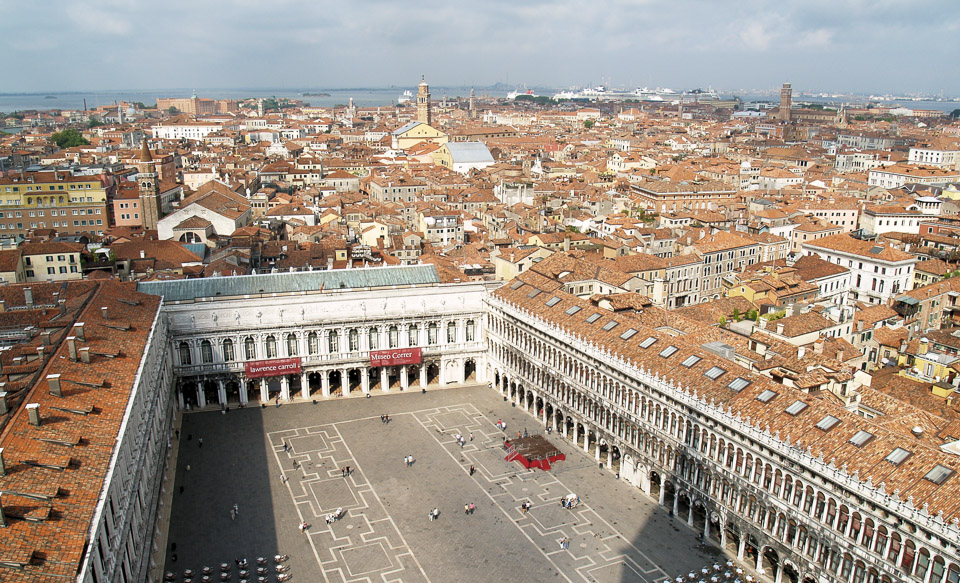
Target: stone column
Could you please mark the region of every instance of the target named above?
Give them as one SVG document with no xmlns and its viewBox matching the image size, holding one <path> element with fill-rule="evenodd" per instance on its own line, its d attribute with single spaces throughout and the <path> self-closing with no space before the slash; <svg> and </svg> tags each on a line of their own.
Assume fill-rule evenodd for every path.
<svg viewBox="0 0 960 583">
<path fill-rule="evenodd" d="M 557 412 L 555 408 L 553 412 L 553 413 L 550 417 L 550 421 L 552 430 L 555 434 L 557 431 Z M 546 406 L 545 409 L 546 411 Z"/>
<path fill-rule="evenodd" d="M 370 394 L 370 376 L 371 368 L 366 368 L 361 371 L 361 387 L 364 394 Z"/>
<path fill-rule="evenodd" d="M 746 539 L 741 533 L 739 544 L 738 546 L 737 559 L 739 561 L 743 561 L 745 555 Z"/>
<path fill-rule="evenodd" d="M 348 396 L 350 392 L 349 379 L 348 373 L 347 369 L 340 369 L 341 377 L 341 390 L 344 397 Z"/>
<path fill-rule="evenodd" d="M 692 527 L 694 523 L 694 506 L 692 502 L 693 501 L 691 501 L 688 508 L 688 513 L 687 522 L 688 526 Z"/>
<path fill-rule="evenodd" d="M 202 382 L 196 384 L 197 389 L 197 394 L 198 400 L 197 398 L 198 407 L 202 408 L 206 406 L 206 400 Z"/>
<path fill-rule="evenodd" d="M 575 445 L 579 445 L 579 440 L 578 442 L 579 437 L 578 432 L 579 425 L 575 422 L 573 425 L 573 431 L 572 440 Z M 565 437 L 567 432 L 566 425 L 565 426 Z"/>
<path fill-rule="evenodd" d="M 757 555 L 756 564 L 756 572 L 761 575 L 765 575 L 765 570 L 763 564 L 763 556 L 761 548 L 757 548 L 756 551 Z"/>
<path fill-rule="evenodd" d="M 241 404 L 246 405 L 248 402 L 248 381 L 245 379 L 241 379 L 239 386 L 239 399 Z"/>
<path fill-rule="evenodd" d="M 584 449 L 584 453 L 589 454 L 589 444 L 590 446 L 589 438 L 589 428 L 585 427 L 584 432 L 584 443 L 583 447 Z"/>
<path fill-rule="evenodd" d="M 389 377 L 387 367 L 380 367 L 380 373 L 381 381 L 380 379 L 381 389 L 382 392 L 389 392 Z"/>
<path fill-rule="evenodd" d="M 308 373 L 302 372 L 300 375 L 301 397 L 305 400 L 309 400 L 309 378 Z"/>
<path fill-rule="evenodd" d="M 260 389 L 261 397 L 261 403 L 267 403 L 269 400 L 269 388 L 267 380 L 263 378 L 258 381 Z"/>
<path fill-rule="evenodd" d="M 287 401 L 290 399 L 290 383 L 288 375 L 282 375 L 280 378 L 281 387 L 280 392 L 280 396 L 282 400 Z"/>
<path fill-rule="evenodd" d="M 323 370 L 320 372 L 321 376 L 321 386 L 322 396 L 326 398 L 330 397 L 331 393 L 331 389 L 329 379 L 329 375 L 330 371 L 327 370 Z"/>
<path fill-rule="evenodd" d="M 439 364 L 439 382 L 440 386 L 445 386 L 446 382 L 446 361 L 445 363 L 442 358 Z"/>
<path fill-rule="evenodd" d="M 678 509 L 679 493 L 675 487 L 673 499 L 673 514 L 676 516 L 678 513 Z"/>
<path fill-rule="evenodd" d="M 600 439 L 598 438 L 595 443 L 594 450 L 595 448 L 595 460 L 598 462 L 602 461 L 601 460 L 601 450 Z"/>
<path fill-rule="evenodd" d="M 409 388 L 408 369 L 407 365 L 402 365 L 400 368 L 400 374 L 401 390 L 406 392 Z"/>
<path fill-rule="evenodd" d="M 710 534 L 710 514 L 709 510 L 705 508 L 705 521 L 703 533 L 703 537 L 704 541 L 708 541 Z"/>
<path fill-rule="evenodd" d="M 777 566 L 777 570 L 774 583 L 782 583 L 783 568 L 781 564 Z"/>
<path fill-rule="evenodd" d="M 420 366 L 419 377 L 419 381 L 421 388 L 425 388 L 427 385 L 427 366 L 425 362 L 422 362 Z"/>
<path fill-rule="evenodd" d="M 660 480 L 659 487 L 659 497 L 658 504 L 662 506 L 665 504 L 665 490 L 664 485 L 665 481 L 663 476 L 659 476 Z"/>
<path fill-rule="evenodd" d="M 226 405 L 227 401 L 227 397 L 223 380 L 217 380 L 218 388 L 218 394 L 219 400 L 221 405 Z"/>
</svg>

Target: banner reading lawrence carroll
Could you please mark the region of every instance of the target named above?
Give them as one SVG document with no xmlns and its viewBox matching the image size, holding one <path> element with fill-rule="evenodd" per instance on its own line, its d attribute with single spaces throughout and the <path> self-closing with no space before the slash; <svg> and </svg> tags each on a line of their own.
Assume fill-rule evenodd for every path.
<svg viewBox="0 0 960 583">
<path fill-rule="evenodd" d="M 264 361 L 254 361 L 245 363 L 245 373 L 247 378 L 259 378 L 301 373 L 301 358 L 289 358 L 285 359 L 280 359 Z"/>
<path fill-rule="evenodd" d="M 370 362 L 372 367 L 389 366 L 412 364 L 420 364 L 422 360 L 421 348 L 404 348 L 402 349 L 397 349 L 374 351 L 370 351 Z"/>
</svg>

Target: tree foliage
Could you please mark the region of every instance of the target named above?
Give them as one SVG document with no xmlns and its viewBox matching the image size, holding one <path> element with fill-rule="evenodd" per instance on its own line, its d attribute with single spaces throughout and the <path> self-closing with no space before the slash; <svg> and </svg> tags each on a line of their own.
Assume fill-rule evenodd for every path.
<svg viewBox="0 0 960 583">
<path fill-rule="evenodd" d="M 62 131 L 54 133 L 51 137 L 51 139 L 59 148 L 68 148 L 83 145 L 88 145 L 90 142 L 81 135 L 80 132 L 73 128 L 69 128 Z"/>
</svg>

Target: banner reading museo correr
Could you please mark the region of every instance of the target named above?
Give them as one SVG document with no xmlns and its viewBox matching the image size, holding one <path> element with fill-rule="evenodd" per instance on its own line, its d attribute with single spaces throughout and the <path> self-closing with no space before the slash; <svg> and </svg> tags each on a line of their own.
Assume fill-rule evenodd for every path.
<svg viewBox="0 0 960 583">
<path fill-rule="evenodd" d="M 247 378 L 259 378 L 277 376 L 288 374 L 298 374 L 302 371 L 300 358 L 288 358 L 286 359 L 280 359 L 264 361 L 254 361 L 245 363 L 245 374 Z"/>
<path fill-rule="evenodd" d="M 422 362 L 422 357 L 421 348 L 404 348 L 400 349 L 395 349 L 375 351 L 370 351 L 370 363 L 372 367 L 389 366 L 412 364 L 418 364 Z"/>
</svg>

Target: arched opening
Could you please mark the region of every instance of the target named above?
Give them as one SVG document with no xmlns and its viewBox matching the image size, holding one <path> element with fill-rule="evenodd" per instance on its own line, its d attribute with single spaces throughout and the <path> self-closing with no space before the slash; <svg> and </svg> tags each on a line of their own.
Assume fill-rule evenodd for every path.
<svg viewBox="0 0 960 583">
<path fill-rule="evenodd" d="M 216 381 L 206 380 L 203 384 L 204 399 L 208 405 L 220 404 L 219 386 Z"/>
<path fill-rule="evenodd" d="M 388 388 L 391 390 L 397 389 L 398 391 L 401 387 L 400 376 L 400 368 L 396 366 L 392 366 L 387 368 L 387 372 Z"/>
<path fill-rule="evenodd" d="M 242 402 L 240 395 L 241 383 L 235 379 L 231 379 L 225 383 L 225 390 L 228 404 L 237 404 Z"/>
<path fill-rule="evenodd" d="M 189 410 L 198 407 L 198 399 L 195 382 L 181 382 L 178 387 L 184 403 L 185 408 Z"/>
<path fill-rule="evenodd" d="M 763 554 L 764 566 L 772 580 L 778 580 L 778 572 L 781 568 L 779 554 L 771 547 L 765 547 Z"/>
<path fill-rule="evenodd" d="M 500 386 L 500 379 L 501 379 L 499 371 L 494 372 L 494 386 L 499 388 Z"/>
<path fill-rule="evenodd" d="M 308 374 L 308 379 L 309 393 L 312 397 L 316 392 L 322 394 L 322 373 L 314 371 Z"/>
<path fill-rule="evenodd" d="M 661 480 L 660 476 L 657 472 L 653 471 L 649 475 L 650 483 L 650 494 L 654 499 L 659 500 L 660 496 L 661 488 Z"/>
<path fill-rule="evenodd" d="M 793 564 L 785 562 L 783 566 L 783 573 L 785 576 L 785 581 L 789 581 L 789 583 L 799 583 L 799 573 L 797 569 Z M 873 583 L 877 583 L 876 581 Z"/>
<path fill-rule="evenodd" d="M 621 473 L 621 460 L 622 454 L 618 446 L 614 446 L 610 449 L 609 462 L 610 469 L 617 474 Z"/>
<path fill-rule="evenodd" d="M 329 373 L 329 385 L 331 389 L 331 395 L 339 397 L 343 395 L 342 381 L 342 377 L 340 371 L 334 370 Z"/>
<path fill-rule="evenodd" d="M 439 379 L 440 369 L 438 363 L 430 363 L 427 367 L 427 385 L 435 384 L 439 383 Z"/>
<path fill-rule="evenodd" d="M 421 369 L 420 365 L 408 365 L 407 371 L 408 385 L 411 387 L 416 386 L 420 386 L 420 371 Z"/>
<path fill-rule="evenodd" d="M 741 539 L 739 534 L 729 523 L 725 528 L 726 550 L 733 555 L 737 555 L 739 548 Z"/>
<path fill-rule="evenodd" d="M 464 364 L 464 382 L 476 382 L 477 378 L 477 371 L 476 362 L 471 359 L 467 359 Z"/>
<path fill-rule="evenodd" d="M 674 484 L 668 480 L 663 483 L 663 505 L 671 511 L 673 511 L 674 501 L 677 494 Z"/>
<path fill-rule="evenodd" d="M 692 527 L 697 531 L 702 533 L 707 519 L 706 510 L 702 501 L 697 500 L 693 503 L 692 512 L 692 520 L 693 518 Z"/>
<path fill-rule="evenodd" d="M 348 379 L 348 384 L 350 392 L 353 392 L 360 389 L 362 384 L 361 371 L 358 369 L 350 369 L 347 371 Z"/>
</svg>

